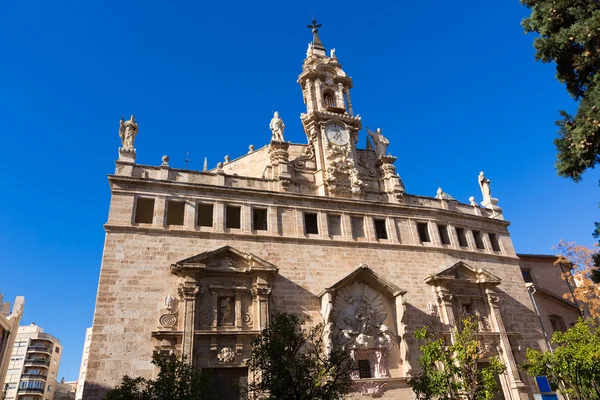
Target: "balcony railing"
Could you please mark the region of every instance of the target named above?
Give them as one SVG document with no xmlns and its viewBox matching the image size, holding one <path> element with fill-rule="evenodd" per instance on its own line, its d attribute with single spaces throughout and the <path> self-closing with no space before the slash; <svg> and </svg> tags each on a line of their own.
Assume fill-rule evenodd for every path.
<svg viewBox="0 0 600 400">
<path fill-rule="evenodd" d="M 21 375 L 22 377 L 27 378 L 42 379 L 46 379 L 47 377 L 47 375 L 39 373 L 28 373 L 26 372 Z"/>
<path fill-rule="evenodd" d="M 37 345 L 32 345 L 34 346 L 29 346 L 27 350 L 29 352 L 43 352 L 52 353 L 52 348 L 48 347 L 49 346 Z"/>
<path fill-rule="evenodd" d="M 25 364 L 29 364 L 40 365 L 49 366 L 50 364 L 50 360 L 40 359 L 25 359 Z"/>
<path fill-rule="evenodd" d="M 45 390 L 44 388 L 33 388 L 19 387 L 18 389 L 18 393 L 36 393 L 43 394 Z"/>
</svg>

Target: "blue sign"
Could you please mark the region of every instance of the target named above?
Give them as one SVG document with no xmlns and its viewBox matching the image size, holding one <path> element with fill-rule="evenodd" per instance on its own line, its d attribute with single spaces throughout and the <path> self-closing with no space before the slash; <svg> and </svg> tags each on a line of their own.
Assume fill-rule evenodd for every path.
<svg viewBox="0 0 600 400">
<path fill-rule="evenodd" d="M 541 394 L 540 398 L 543 400 L 558 400 L 556 393 L 552 389 L 546 376 L 537 376 L 535 379 Z"/>
</svg>

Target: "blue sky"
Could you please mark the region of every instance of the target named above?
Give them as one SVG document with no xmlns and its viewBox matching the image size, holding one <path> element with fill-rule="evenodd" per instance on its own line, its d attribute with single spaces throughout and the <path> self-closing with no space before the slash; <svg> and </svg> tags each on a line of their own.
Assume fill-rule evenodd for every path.
<svg viewBox="0 0 600 400">
<path fill-rule="evenodd" d="M 110 195 L 106 175 L 113 172 L 119 144 L 118 118 L 135 113 L 140 127 L 136 144 L 139 163 L 158 165 L 163 155 L 170 155 L 171 165 L 182 169 L 188 151 L 191 169 L 201 169 L 205 155 L 211 168 L 227 154 L 233 158 L 246 153 L 250 143 L 260 148 L 271 138 L 268 125 L 274 109 L 279 111 L 286 124 L 286 140 L 306 143 L 299 118 L 304 106 L 297 79 L 311 34 L 306 27 L 314 15 L 323 25 L 320 36 L 327 49 L 335 47 L 338 58 L 354 81 L 353 108 L 370 128 L 380 127 L 391 142 L 389 152 L 398 157 L 397 168 L 409 193 L 434 196 L 438 185 L 463 203 L 472 195 L 481 197 L 476 177 L 481 169 L 492 182 L 492 192 L 511 224 L 510 229 L 517 252 L 548 253 L 561 238 L 591 245 L 594 220 L 598 220 L 598 171 L 587 173 L 579 184 L 557 177 L 554 169 L 555 151 L 553 144 L 559 109 L 573 110 L 574 104 L 554 77 L 554 67 L 534 62 L 533 37 L 523 34 L 519 23 L 528 12 L 516 1 L 346 2 L 288 1 L 284 2 L 106 1 L 3 1 L 0 7 L 0 110 L 3 169 L 2 195 L 0 199 L 0 288 L 9 300 L 21 294 L 27 297 L 23 325 L 34 321 L 61 340 L 65 348 L 60 374 L 70 381 L 77 378 L 86 326 L 91 326 Z M 359 143 L 364 146 L 364 130 Z"/>
</svg>

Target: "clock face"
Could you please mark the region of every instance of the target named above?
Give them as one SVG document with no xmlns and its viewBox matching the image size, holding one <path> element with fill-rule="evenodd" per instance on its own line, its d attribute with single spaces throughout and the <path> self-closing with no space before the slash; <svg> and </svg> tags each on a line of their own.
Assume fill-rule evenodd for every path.
<svg viewBox="0 0 600 400">
<path fill-rule="evenodd" d="M 338 123 L 333 123 L 326 125 L 325 130 L 326 136 L 328 140 L 332 143 L 339 145 L 344 145 L 348 143 L 349 139 L 349 134 L 346 128 L 342 124 Z"/>
</svg>

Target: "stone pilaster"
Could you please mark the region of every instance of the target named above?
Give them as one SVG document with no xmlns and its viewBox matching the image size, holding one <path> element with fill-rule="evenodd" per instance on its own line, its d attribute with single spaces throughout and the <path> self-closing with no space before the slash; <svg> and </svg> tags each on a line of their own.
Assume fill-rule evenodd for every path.
<svg viewBox="0 0 600 400">
<path fill-rule="evenodd" d="M 521 380 L 509 340 L 502 318 L 500 311 L 499 304 L 500 299 L 499 295 L 490 289 L 486 289 L 487 302 L 490 308 L 490 318 L 500 334 L 500 339 L 497 350 L 501 359 L 503 360 L 507 368 L 506 374 L 508 379 L 511 393 L 511 398 L 523 400 L 528 399 L 527 390 L 526 386 Z"/>
<path fill-rule="evenodd" d="M 194 346 L 194 340 L 196 305 L 196 298 L 200 288 L 194 283 L 184 283 L 179 286 L 178 290 L 180 298 L 183 304 L 183 327 L 182 350 L 182 355 L 186 361 L 191 363 L 193 362 Z"/>
</svg>

